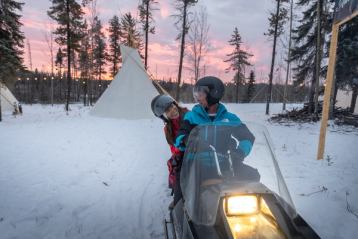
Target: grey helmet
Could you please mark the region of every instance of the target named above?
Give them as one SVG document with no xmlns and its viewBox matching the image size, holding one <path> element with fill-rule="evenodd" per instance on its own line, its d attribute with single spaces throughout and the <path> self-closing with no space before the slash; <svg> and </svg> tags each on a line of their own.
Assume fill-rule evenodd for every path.
<svg viewBox="0 0 358 239">
<path fill-rule="evenodd" d="M 151 108 L 153 112 L 156 117 L 162 118 L 164 113 L 175 101 L 173 98 L 168 95 L 159 95 L 154 98 L 153 99 L 151 103 Z"/>
</svg>

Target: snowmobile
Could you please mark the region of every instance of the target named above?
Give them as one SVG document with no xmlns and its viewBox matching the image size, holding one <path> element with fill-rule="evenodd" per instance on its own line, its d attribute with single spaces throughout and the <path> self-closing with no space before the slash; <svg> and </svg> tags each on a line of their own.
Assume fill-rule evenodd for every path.
<svg viewBox="0 0 358 239">
<path fill-rule="evenodd" d="M 240 137 L 244 134 L 242 124 L 222 123 L 200 125 L 193 129 L 189 136 L 182 164 L 180 181 L 183 197 L 169 212 L 170 220 L 164 220 L 165 238 L 184 239 L 211 239 L 282 238 L 320 238 L 311 226 L 297 213 L 277 162 L 268 132 L 264 126 L 252 124 L 246 125 L 255 138 L 251 152 L 244 160 L 235 151 L 241 145 Z"/>
</svg>

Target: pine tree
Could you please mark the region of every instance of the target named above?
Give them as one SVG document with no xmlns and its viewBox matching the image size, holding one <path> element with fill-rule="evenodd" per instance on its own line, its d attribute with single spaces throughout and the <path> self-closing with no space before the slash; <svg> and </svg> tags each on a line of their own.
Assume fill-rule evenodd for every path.
<svg viewBox="0 0 358 239">
<path fill-rule="evenodd" d="M 255 92 L 255 73 L 256 72 L 252 71 L 250 73 L 248 85 L 247 92 L 247 103 L 250 103 Z"/>
<path fill-rule="evenodd" d="M 112 64 L 110 72 L 111 72 L 111 76 L 114 77 L 116 74 L 119 68 L 119 64 L 121 61 L 120 42 L 121 44 L 120 37 L 121 33 L 120 28 L 120 24 L 118 16 L 114 15 L 113 18 L 109 20 L 109 29 L 108 27 L 109 35 L 109 46 L 108 59 L 111 64 Z"/>
<path fill-rule="evenodd" d="M 277 4 L 279 2 L 278 12 L 270 12 L 270 15 L 268 19 L 269 21 L 269 27 L 267 31 L 267 32 L 263 34 L 268 37 L 273 39 L 273 38 L 275 34 L 275 30 L 276 20 L 277 22 L 277 34 L 276 32 L 277 37 L 281 36 L 285 31 L 285 24 L 287 23 L 288 17 L 288 11 L 287 6 L 283 5 L 289 1 L 290 0 L 275 0 Z"/>
<path fill-rule="evenodd" d="M 153 9 L 153 5 L 159 3 L 155 0 L 142 0 L 142 4 L 140 4 L 138 8 L 139 10 L 140 18 L 145 36 L 145 52 L 144 56 L 145 64 L 145 69 L 147 69 L 148 63 L 148 51 L 149 33 L 151 34 L 155 34 L 155 26 L 153 26 L 154 22 L 153 15 L 153 11 L 157 9 Z"/>
<path fill-rule="evenodd" d="M 121 19 L 120 30 L 121 42 L 130 47 L 138 49 L 140 52 L 143 48 L 143 45 L 141 35 L 137 29 L 136 28 L 136 21 L 132 16 L 130 12 L 124 14 Z"/>
<path fill-rule="evenodd" d="M 351 103 L 350 110 L 353 114 L 354 110 L 358 91 L 358 37 L 357 33 L 358 31 L 358 18 L 355 18 L 340 28 L 339 39 L 337 49 L 336 67 L 335 72 L 336 87 L 342 89 L 348 87 L 353 91 Z"/>
<path fill-rule="evenodd" d="M 234 47 L 234 48 L 233 52 L 227 55 L 229 58 L 223 62 L 229 62 L 230 64 L 229 68 L 226 69 L 226 72 L 233 71 L 235 72 L 235 76 L 234 78 L 236 86 L 236 103 L 238 103 L 239 99 L 239 87 L 243 82 L 245 78 L 244 72 L 246 67 L 251 65 L 250 61 L 249 63 L 249 58 L 254 56 L 243 49 L 242 44 L 243 43 L 237 27 L 235 27 L 234 31 L 230 40 L 229 39 L 229 44 Z"/>
<path fill-rule="evenodd" d="M 0 70 L 0 81 L 8 83 L 13 83 L 8 80 L 10 79 L 15 80 L 15 77 L 18 70 L 22 70 L 24 68 L 23 63 L 23 57 L 22 59 L 24 44 L 24 35 L 21 29 L 22 24 L 20 21 L 21 16 L 18 12 L 22 11 L 22 7 L 24 3 L 18 1 L 10 0 L 1 1 L 0 8 Z"/>
<path fill-rule="evenodd" d="M 87 99 L 88 91 L 88 84 L 90 73 L 90 53 L 89 55 L 90 49 L 90 41 L 89 34 L 86 34 L 81 41 L 81 46 L 79 54 L 79 68 L 80 68 L 82 84 L 84 88 L 83 90 L 84 96 L 83 98 L 84 102 L 84 106 L 88 105 L 86 99 Z M 87 28 L 87 24 L 85 21 L 85 28 L 87 29 L 87 33 L 89 31 Z"/>
<path fill-rule="evenodd" d="M 0 92 L 1 90 L 1 84 L 4 82 L 14 84 L 17 71 L 23 69 L 23 58 L 22 58 L 24 43 L 24 35 L 21 31 L 21 25 L 20 18 L 21 16 L 18 12 L 22 10 L 23 3 L 16 1 L 10 0 L 0 1 Z M 1 100 L 0 98 L 0 121 L 2 121 Z"/>
<path fill-rule="evenodd" d="M 69 111 L 69 106 L 71 90 L 71 59 L 72 61 L 71 53 L 74 51 L 78 51 L 80 47 L 80 41 L 83 36 L 83 17 L 84 13 L 80 4 L 77 3 L 76 0 L 51 0 L 52 5 L 47 13 L 52 19 L 56 21 L 58 25 L 54 33 L 56 36 L 55 40 L 61 47 L 66 48 L 67 66 L 67 86 L 66 107 L 66 111 Z"/>
<path fill-rule="evenodd" d="M 94 21 L 93 36 L 94 40 L 93 57 L 94 74 L 96 75 L 98 80 L 102 80 L 102 75 L 106 73 L 105 67 L 107 55 L 106 50 L 105 36 L 103 32 L 102 31 L 102 26 L 101 21 L 97 18 L 99 17 L 95 17 Z"/>
<path fill-rule="evenodd" d="M 194 6 L 197 1 L 198 0 L 176 0 L 176 8 L 178 12 L 178 14 L 174 15 L 177 19 L 175 26 L 180 30 L 180 34 L 178 34 L 177 39 L 177 40 L 181 39 L 180 48 L 179 68 L 178 71 L 177 87 L 176 94 L 176 100 L 179 101 L 180 99 L 180 90 L 182 71 L 184 54 L 185 46 L 185 39 L 190 27 L 190 21 L 188 21 L 188 19 L 189 11 L 190 7 Z"/>
<path fill-rule="evenodd" d="M 322 53 L 326 43 L 327 35 L 331 30 L 332 15 L 329 11 L 332 5 L 332 0 L 299 0 L 297 3 L 298 6 L 306 8 L 306 9 L 303 13 L 302 17 L 299 21 L 299 26 L 293 30 L 293 38 L 294 46 L 291 50 L 291 60 L 296 62 L 298 64 L 293 69 L 295 78 L 298 84 L 307 81 L 311 83 L 309 97 L 309 106 L 311 114 L 315 111 L 314 106 L 314 98 L 316 90 L 316 80 L 316 68 L 319 68 L 319 71 L 322 72 Z M 318 1 L 320 1 L 320 14 L 317 14 L 318 7 Z M 319 35 L 320 41 L 320 46 L 317 45 L 317 39 Z M 320 60 L 319 65 L 317 60 L 317 56 Z M 320 28 L 320 34 L 318 34 L 318 28 Z"/>
</svg>

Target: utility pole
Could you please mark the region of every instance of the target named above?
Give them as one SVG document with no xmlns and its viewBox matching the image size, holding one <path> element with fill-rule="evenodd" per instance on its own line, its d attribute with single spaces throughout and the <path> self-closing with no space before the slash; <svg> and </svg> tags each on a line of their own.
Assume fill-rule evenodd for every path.
<svg viewBox="0 0 358 239">
<path fill-rule="evenodd" d="M 293 0 L 291 0 L 290 11 L 290 21 L 289 44 L 288 49 L 287 64 L 286 75 L 286 79 L 284 89 L 284 90 L 283 109 L 281 110 L 285 111 L 286 109 L 287 95 L 287 91 L 288 81 L 290 70 L 290 65 L 291 61 L 290 60 L 291 54 L 292 36 L 292 31 L 293 13 L 293 4 L 294 4 Z"/>
<path fill-rule="evenodd" d="M 267 94 L 266 111 L 266 115 L 269 115 L 269 107 L 272 95 L 272 88 L 273 74 L 275 62 L 276 50 L 277 34 L 278 30 L 279 16 L 280 6 L 281 0 L 277 0 L 276 19 L 275 23 L 274 38 L 273 48 L 272 55 L 271 67 L 270 71 L 269 80 L 269 86 Z"/>
</svg>

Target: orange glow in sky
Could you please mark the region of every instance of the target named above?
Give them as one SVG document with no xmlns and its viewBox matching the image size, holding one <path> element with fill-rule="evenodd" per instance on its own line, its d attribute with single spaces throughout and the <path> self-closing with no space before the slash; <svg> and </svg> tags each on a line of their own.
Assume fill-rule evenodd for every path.
<svg viewBox="0 0 358 239">
<path fill-rule="evenodd" d="M 203 61 L 206 75 L 215 75 L 226 81 L 231 81 L 234 74 L 225 72 L 229 65 L 223 61 L 232 50 L 228 43 L 235 26 L 237 26 L 244 42 L 243 47 L 255 56 L 250 59 L 253 66 L 246 70 L 247 77 L 250 70 L 256 70 L 257 81 L 262 81 L 266 79 L 268 74 L 272 44 L 263 34 L 268 26 L 267 18 L 268 12 L 273 8 L 273 1 L 267 0 L 240 1 L 234 0 L 219 1 L 213 0 L 201 0 L 198 5 L 205 5 L 208 13 L 210 49 Z M 176 13 L 174 8 L 173 1 L 159 1 L 158 10 L 154 12 L 156 35 L 150 35 L 149 44 L 149 73 L 158 79 L 169 78 L 176 80 L 179 60 L 179 42 L 175 40 L 179 31 L 174 26 L 175 19 L 171 16 Z M 36 68 L 41 71 L 51 72 L 51 60 L 49 48 L 44 35 L 50 36 L 50 32 L 56 28 L 56 24 L 48 17 L 46 12 L 50 6 L 50 0 L 27 0 L 24 5 L 21 20 L 24 25 L 22 29 L 30 43 L 32 59 L 33 71 Z M 108 36 L 108 20 L 116 14 L 120 16 L 129 11 L 138 19 L 137 7 L 138 1 L 126 0 L 119 1 L 111 0 L 97 0 L 97 13 L 102 22 L 106 36 Z M 184 62 L 183 77 L 185 82 L 191 82 L 193 75 L 189 69 L 191 65 L 185 57 Z M 25 65 L 29 67 L 29 59 L 27 46 L 25 43 Z M 278 65 L 284 62 L 282 54 L 278 58 Z M 54 44 L 54 55 L 58 51 L 58 45 Z M 89 10 L 85 8 L 86 18 L 89 18 Z M 197 6 L 192 8 L 193 12 L 201 6 Z"/>
</svg>

